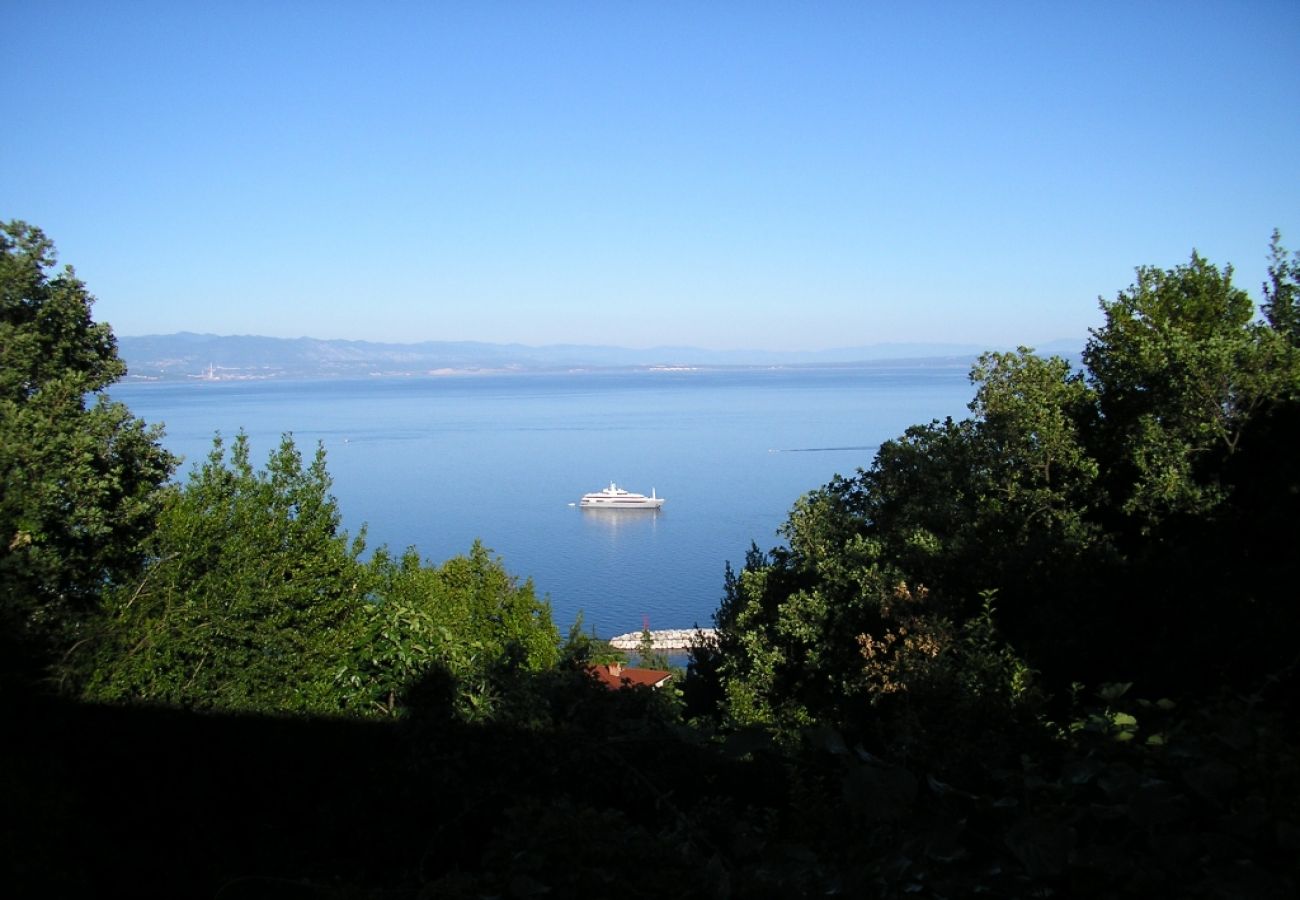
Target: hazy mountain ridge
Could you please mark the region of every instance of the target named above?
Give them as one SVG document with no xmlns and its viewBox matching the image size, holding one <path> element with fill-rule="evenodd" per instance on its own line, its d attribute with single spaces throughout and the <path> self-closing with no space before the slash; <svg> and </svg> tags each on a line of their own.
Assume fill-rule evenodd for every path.
<svg viewBox="0 0 1300 900">
<path fill-rule="evenodd" d="M 752 366 L 800 366 L 874 364 L 919 359 L 963 365 L 988 348 L 973 344 L 927 343 L 888 343 L 814 351 L 716 350 L 688 347 L 659 347 L 639 349 L 610 346 L 569 344 L 536 346 L 465 341 L 430 341 L 407 344 L 307 338 L 279 338 L 249 335 L 229 336 L 183 332 L 174 334 L 119 337 L 119 352 L 129 367 L 129 377 L 141 379 L 257 379 L 287 377 L 337 377 L 396 376 L 513 371 L 561 371 L 575 369 L 639 369 L 661 367 Z M 1038 346 L 1039 351 L 1078 354 L 1083 341 L 1059 340 Z"/>
</svg>

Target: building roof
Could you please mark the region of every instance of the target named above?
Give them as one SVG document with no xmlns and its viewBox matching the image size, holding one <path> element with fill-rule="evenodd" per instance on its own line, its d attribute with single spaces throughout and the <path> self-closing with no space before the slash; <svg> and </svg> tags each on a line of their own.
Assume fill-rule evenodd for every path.
<svg viewBox="0 0 1300 900">
<path fill-rule="evenodd" d="M 672 673 L 667 671 L 623 666 L 617 664 L 589 666 L 588 670 L 593 676 L 611 690 L 615 690 L 628 687 L 645 686 L 658 689 L 671 679 Z"/>
</svg>

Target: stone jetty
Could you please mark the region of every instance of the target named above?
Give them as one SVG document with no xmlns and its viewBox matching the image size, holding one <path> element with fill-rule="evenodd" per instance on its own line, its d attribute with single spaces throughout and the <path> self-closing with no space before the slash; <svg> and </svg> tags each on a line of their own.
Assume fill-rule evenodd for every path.
<svg viewBox="0 0 1300 900">
<path fill-rule="evenodd" d="M 715 629 L 675 629 L 673 630 L 654 630 L 650 631 L 655 651 L 683 650 L 715 638 Z M 613 648 L 620 650 L 635 650 L 640 646 L 643 632 L 637 631 L 610 638 L 608 642 Z"/>
</svg>

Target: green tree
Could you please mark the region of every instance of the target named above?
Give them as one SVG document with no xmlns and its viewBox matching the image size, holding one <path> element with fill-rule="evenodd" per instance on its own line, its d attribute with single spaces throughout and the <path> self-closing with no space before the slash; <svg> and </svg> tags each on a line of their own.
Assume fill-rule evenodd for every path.
<svg viewBox="0 0 1300 900">
<path fill-rule="evenodd" d="M 397 715 L 415 708 L 441 707 L 466 720 L 488 719 L 503 713 L 502 697 L 513 689 L 516 676 L 553 669 L 560 660 L 559 634 L 552 623 L 549 604 L 536 596 L 531 580 L 517 581 L 481 542 L 476 541 L 467 556 L 457 556 L 438 566 L 424 564 L 413 547 L 395 560 L 381 547 L 369 565 L 370 596 L 360 611 L 361 629 L 336 677 L 349 708 L 372 714 Z"/>
<path fill-rule="evenodd" d="M 641 667 L 660 670 L 669 670 L 671 665 L 668 655 L 657 649 L 653 635 L 647 623 L 641 633 L 637 649 L 637 655 L 638 663 Z"/>
<path fill-rule="evenodd" d="M 1096 423 L 1096 400 L 1081 373 L 1073 372 L 1068 362 L 1056 356 L 1045 360 L 1024 347 L 1015 353 L 990 353 L 982 356 L 970 375 L 978 390 L 970 406 L 976 420 L 987 488 L 981 526 L 986 529 L 991 518 L 1001 519 L 998 533 L 1016 546 L 1040 545 L 1043 553 L 1090 543 L 1096 536 L 1096 526 L 1086 519 L 1087 511 L 1096 505 L 1099 467 L 1083 443 L 1083 434 Z"/>
<path fill-rule="evenodd" d="M 1170 270 L 1139 267 L 1135 284 L 1111 302 L 1102 301 L 1106 324 L 1093 332 L 1083 354 L 1101 414 L 1095 450 L 1109 461 L 1106 483 L 1116 509 L 1129 517 L 1132 527 L 1146 534 L 1168 515 L 1209 513 L 1225 496 L 1219 477 L 1224 461 L 1239 449 L 1241 437 L 1250 419 L 1294 378 L 1274 330 L 1254 323 L 1255 306 L 1247 294 L 1232 284 L 1232 267 L 1221 270 L 1193 252 L 1190 262 Z"/>
<path fill-rule="evenodd" d="M 1273 323 L 1256 321 L 1254 303 L 1223 271 L 1194 254 L 1190 263 L 1170 270 L 1139 268 L 1136 285 L 1102 306 L 1107 321 L 1088 341 L 1084 373 L 1026 350 L 983 355 L 970 373 L 976 391 L 969 419 L 917 425 L 881 447 L 869 469 L 833 481 L 797 501 L 782 532 L 788 545 L 764 554 L 752 549 L 740 574 L 728 573 L 717 648 L 700 657 L 721 684 L 714 695 L 733 722 L 794 728 L 814 723 L 870 729 L 883 720 L 897 733 L 943 735 L 937 723 L 905 728 L 900 717 L 922 709 L 898 698 L 925 695 L 950 710 L 986 711 L 1014 722 L 1035 695 L 1023 688 L 1034 669 L 1058 690 L 1076 680 L 1145 681 L 1155 690 L 1238 683 L 1285 668 L 1297 608 L 1265 584 L 1294 582 L 1300 472 L 1292 451 L 1300 424 L 1300 377 L 1294 349 Z M 1296 272 L 1275 243 L 1269 320 L 1283 322 Z M 975 695 L 1010 699 L 986 708 L 966 703 Z"/>
<path fill-rule="evenodd" d="M 954 600 L 962 597 L 970 612 L 981 590 L 1001 583 L 1011 570 L 1033 591 L 1044 587 L 1034 582 L 1059 575 L 1059 565 L 1093 549 L 1101 536 L 1088 515 L 1098 501 L 1098 465 L 1083 441 L 1096 418 L 1095 395 L 1061 358 L 1042 359 L 1023 347 L 1018 352 L 984 354 L 970 372 L 976 389 L 969 419 L 910 428 L 901 438 L 883 444 L 871 469 L 839 485 L 863 532 L 878 548 L 880 557 L 898 565 L 909 581 L 920 582 Z M 1018 606 L 1018 600 L 1003 594 L 1003 605 Z"/>
<path fill-rule="evenodd" d="M 1093 333 L 1084 355 L 1099 402 L 1100 421 L 1088 440 L 1095 457 L 1104 462 L 1102 482 L 1107 499 L 1097 514 L 1123 558 L 1098 594 L 1096 617 L 1126 624 L 1101 646 L 1112 646 L 1110 681 L 1155 678 L 1157 689 L 1172 690 L 1192 682 L 1243 684 L 1281 666 L 1289 603 L 1259 577 L 1263 573 L 1286 584 L 1294 575 L 1295 510 L 1294 491 L 1299 475 L 1287 444 L 1296 431 L 1296 399 L 1300 394 L 1300 358 L 1286 333 L 1291 273 L 1275 236 L 1272 295 L 1266 322 L 1257 321 L 1252 299 L 1231 283 L 1232 267 L 1218 268 L 1194 253 L 1189 263 L 1168 270 L 1140 267 L 1135 284 L 1102 307 L 1107 321 Z M 1142 658 L 1142 646 L 1160 645 L 1162 653 Z"/>
<path fill-rule="evenodd" d="M 584 630 L 584 614 L 579 611 L 560 650 L 560 666 L 567 670 L 584 671 L 590 666 L 615 663 L 625 664 L 627 660 L 626 654 L 616 649 L 607 641 L 598 637 L 593 627 L 589 630 Z"/>
<path fill-rule="evenodd" d="M 1097 466 L 1081 442 L 1081 428 L 1094 417 L 1094 400 L 1082 378 L 1061 359 L 1043 360 L 1022 349 L 1016 353 L 984 355 L 971 372 L 977 389 L 970 419 L 916 426 L 881 447 L 872 466 L 851 478 L 838 478 L 797 501 L 782 531 L 789 545 L 764 554 L 753 547 L 740 574 L 728 571 L 725 596 L 716 619 L 725 713 L 739 724 L 775 725 L 787 731 L 816 723 L 867 729 L 886 708 L 915 717 L 907 733 L 939 734 L 938 723 L 918 724 L 923 704 L 902 702 L 917 696 L 944 697 L 950 719 L 962 684 L 979 696 L 1025 697 L 1009 683 L 1006 668 L 975 663 L 991 655 L 968 653 L 962 642 L 967 623 L 980 620 L 986 644 L 1006 640 L 982 594 L 991 589 L 1000 590 L 999 620 L 1019 622 L 1013 632 L 1049 654 L 1069 632 L 1054 621 L 1062 609 L 1042 602 L 1063 572 L 1080 572 L 1105 546 L 1087 513 L 1096 495 Z M 1007 703 L 1001 712 L 1013 716 L 1015 703 Z"/>
<path fill-rule="evenodd" d="M 54 246 L 39 229 L 17 221 L 0 226 L 0 485 L 0 605 L 6 670 L 32 673 L 58 650 L 81 640 L 102 590 L 131 578 L 142 561 L 138 543 L 151 529 L 160 504 L 159 487 L 169 479 L 176 460 L 160 447 L 161 430 L 148 427 L 103 391 L 125 373 L 110 327 L 91 318 L 93 299 L 70 266 L 56 272 Z"/>
<path fill-rule="evenodd" d="M 248 439 L 241 432 L 232 443 L 228 460 L 219 436 L 206 462 L 192 473 L 186 485 L 170 490 L 156 530 L 145 543 L 151 562 L 140 577 L 109 592 L 105 602 L 104 635 L 91 659 L 84 694 L 91 699 L 145 701 L 223 709 L 329 711 L 341 708 L 335 680 L 358 630 L 358 615 L 365 590 L 365 571 L 358 559 L 362 545 L 343 534 L 322 448 L 307 467 L 288 435 L 259 472 L 250 463 Z"/>
<path fill-rule="evenodd" d="M 1269 279 L 1263 286 L 1265 301 L 1262 305 L 1262 311 L 1273 330 L 1284 337 L 1292 347 L 1300 347 L 1300 251 L 1288 258 L 1287 251 L 1282 245 L 1280 232 L 1274 230 L 1270 245 L 1270 261 L 1268 269 Z"/>
</svg>

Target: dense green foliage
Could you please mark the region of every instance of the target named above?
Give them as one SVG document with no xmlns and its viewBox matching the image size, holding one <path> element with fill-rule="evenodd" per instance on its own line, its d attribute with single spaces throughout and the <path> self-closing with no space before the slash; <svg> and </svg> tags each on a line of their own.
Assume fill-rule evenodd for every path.
<svg viewBox="0 0 1300 900">
<path fill-rule="evenodd" d="M 69 267 L 51 277 L 54 247 L 39 230 L 15 221 L 0 230 L 0 478 L 0 593 L 6 670 L 30 677 L 49 671 L 87 699 L 175 704 L 195 708 L 393 715 L 406 708 L 409 693 L 437 674 L 450 684 L 463 716 L 487 715 L 507 673 L 554 667 L 561 649 L 547 604 L 535 596 L 531 583 L 518 584 L 481 544 L 437 568 L 423 564 L 413 550 L 396 561 L 383 548 L 362 562 L 363 543 L 343 534 L 322 450 L 307 465 L 288 436 L 258 472 L 241 433 L 227 451 L 219 437 L 210 456 L 180 485 L 167 483 L 176 461 L 159 446 L 160 435 L 101 392 L 125 373 L 110 327 L 91 320 L 92 299 Z"/>
<path fill-rule="evenodd" d="M 351 708 L 393 715 L 404 704 L 424 706 L 449 700 L 457 715 L 472 722 L 501 715 L 516 676 L 555 668 L 560 656 L 559 635 L 551 620 L 549 605 L 536 597 L 531 581 L 517 582 L 480 542 L 475 542 L 468 556 L 452 558 L 439 567 L 424 566 L 413 549 L 395 561 L 381 550 L 368 567 L 373 600 L 362 609 L 360 634 L 338 679 Z M 445 697 L 427 695 L 431 688 L 447 693 Z"/>
<path fill-rule="evenodd" d="M 727 569 L 716 644 L 695 649 L 683 689 L 609 691 L 584 669 L 623 657 L 575 622 L 564 643 L 530 581 L 517 581 L 481 543 L 442 564 L 365 547 L 343 532 L 322 449 L 307 463 L 288 435 L 258 470 L 242 433 L 174 484 L 157 433 L 97 394 L 122 373 L 110 330 L 89 320 L 89 296 L 68 270 L 50 279 L 52 248 L 39 231 L 14 223 L 3 230 L 0 401 L 0 570 L 6 646 L 31 674 L 39 663 L 77 703 L 11 691 L 0 696 L 17 738 L 0 745 L 7 883 L 30 895 L 403 896 L 877 896 L 1293 896 L 1300 881 L 1300 753 L 1295 550 L 1300 521 L 1300 255 L 1288 257 L 1275 234 L 1262 314 L 1224 271 L 1197 256 L 1173 270 L 1139 268 L 1135 284 L 1110 301 L 1083 354 L 1084 370 L 1022 350 L 979 358 L 970 418 L 918 425 L 881 447 L 872 465 L 798 499 L 783 530 L 787 543 Z M 645 632 L 641 663 L 667 665 Z"/>
<path fill-rule="evenodd" d="M 18 221 L 0 225 L 0 485 L 0 652 L 6 672 L 35 673 L 58 651 L 76 641 L 103 588 L 130 577 L 141 561 L 137 542 L 150 532 L 159 503 L 158 487 L 169 478 L 175 460 L 159 446 L 160 435 L 102 392 L 125 373 L 109 326 L 91 321 L 92 298 L 69 266 L 56 273 L 54 247 L 41 231 Z"/>
<path fill-rule="evenodd" d="M 1059 358 L 1041 359 L 1027 350 L 983 355 L 971 373 L 976 389 L 969 419 L 918 426 L 882 446 L 871 468 L 832 482 L 798 501 L 784 530 L 789 546 L 750 554 L 718 613 L 721 713 L 732 721 L 796 727 L 819 723 L 877 732 L 884 743 L 918 747 L 904 727 L 918 706 L 934 711 L 936 735 L 925 745 L 940 753 L 946 730 L 988 720 L 990 703 L 1013 720 L 1044 696 L 1034 681 L 1059 698 L 1072 682 L 1137 681 L 1153 691 L 1178 692 L 1226 684 L 1246 688 L 1295 664 L 1296 605 L 1277 585 L 1294 583 L 1300 463 L 1277 443 L 1295 434 L 1300 373 L 1295 347 L 1280 327 L 1295 306 L 1296 269 L 1276 243 L 1268 322 L 1255 322 L 1253 301 L 1223 272 L 1197 255 L 1173 270 L 1139 268 L 1135 284 L 1102 307 L 1106 319 L 1085 347 L 1083 373 Z"/>
<path fill-rule="evenodd" d="M 436 672 L 456 695 L 459 712 L 470 718 L 491 713 L 495 674 L 517 670 L 535 671 L 556 665 L 560 644 L 546 604 L 536 598 L 530 583 L 518 584 L 481 544 L 438 567 L 425 566 L 413 549 L 396 561 L 381 547 L 367 563 L 360 559 L 364 544 L 343 534 L 321 448 L 308 467 L 287 435 L 261 472 L 252 467 L 246 435 L 235 438 L 227 460 L 221 439 L 186 484 L 168 490 L 158 525 L 144 545 L 150 561 L 139 578 L 106 593 L 98 638 L 76 663 L 87 699 L 160 702 L 199 708 L 394 715 L 405 709 L 420 684 Z"/>
<path fill-rule="evenodd" d="M 1300 255 L 1288 257 L 1275 234 L 1262 320 L 1230 275 L 1197 256 L 1172 270 L 1140 268 L 1134 285 L 1101 306 L 1106 320 L 1085 346 L 1082 369 L 1026 351 L 985 354 L 972 370 L 971 417 L 919 425 L 881 447 L 872 465 L 800 498 L 784 527 L 787 546 L 750 551 L 740 572 L 728 571 L 716 645 L 696 651 L 686 702 L 723 728 L 771 736 L 790 766 L 787 774 L 814 815 L 800 833 L 818 842 L 817 866 L 833 891 L 849 878 L 882 896 L 1055 893 L 1138 897 L 1156 891 L 1203 896 L 1284 896 L 1295 890 L 1300 811 L 1300 756 L 1295 728 L 1300 610 L 1293 598 L 1300 535 L 1300 362 L 1296 329 Z"/>
<path fill-rule="evenodd" d="M 345 662 L 356 611 L 364 601 L 364 568 L 356 559 L 360 548 L 338 532 L 339 514 L 331 495 L 322 451 L 306 468 L 292 442 L 286 438 L 263 472 L 252 469 L 246 436 L 234 440 L 228 463 L 219 438 L 207 461 L 195 470 L 185 485 L 168 490 L 158 525 L 144 545 L 151 561 L 139 578 L 112 591 L 105 597 L 105 632 L 84 692 L 88 698 L 111 700 L 127 699 L 229 709 L 338 710 L 333 675 Z"/>
</svg>

